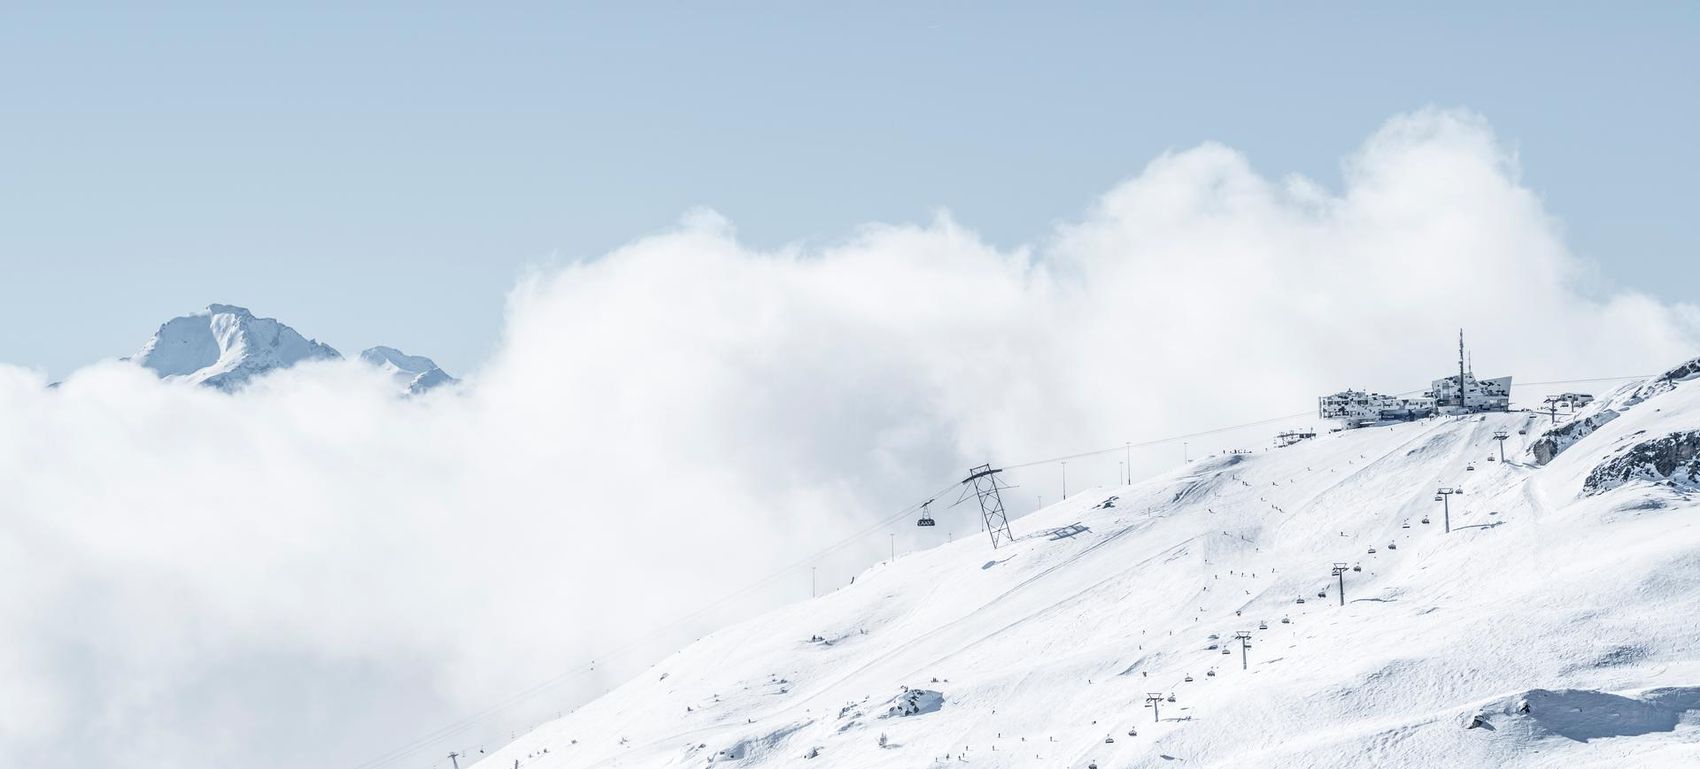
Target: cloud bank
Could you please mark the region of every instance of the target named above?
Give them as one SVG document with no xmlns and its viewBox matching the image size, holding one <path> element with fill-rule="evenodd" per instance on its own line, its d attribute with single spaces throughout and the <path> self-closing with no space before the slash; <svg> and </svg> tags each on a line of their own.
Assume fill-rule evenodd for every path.
<svg viewBox="0 0 1700 769">
<path fill-rule="evenodd" d="M 1028 248 L 1001 251 L 943 213 L 924 225 L 869 225 L 831 244 L 762 251 L 740 243 L 730 223 L 707 211 L 600 258 L 530 274 L 513 290 L 499 350 L 460 390 L 398 401 L 380 376 L 349 363 L 310 364 L 272 376 L 235 395 L 162 383 L 124 363 L 92 365 L 50 390 L 35 372 L 0 366 L 0 671 L 0 750 L 32 767 L 353 767 L 445 722 L 565 670 L 573 676 L 478 728 L 426 746 L 397 765 L 424 766 L 600 692 L 670 645 L 779 600 L 806 597 L 807 570 L 699 616 L 618 660 L 589 661 L 898 510 L 979 462 L 1011 462 L 1307 410 L 1317 394 L 1350 386 L 1409 391 L 1447 372 L 1458 327 L 1468 328 L 1479 371 L 1531 380 L 1646 373 L 1700 352 L 1700 311 L 1606 285 L 1563 244 L 1562 232 L 1483 120 L 1464 112 L 1425 111 L 1393 119 L 1347 159 L 1338 192 L 1302 178 L 1265 179 L 1236 151 L 1212 144 L 1164 155 Z M 881 531 L 822 564 L 822 587 L 840 582 L 890 546 Z M 1114 457 L 1070 467 L 1086 484 L 1115 477 Z M 943 536 L 902 529 L 901 548 L 928 546 Z M 1178 457 L 1141 453 L 1134 463 L 1144 473 Z M 959 509 L 940 528 L 974 531 Z M 1049 474 L 1021 492 L 1049 493 Z"/>
</svg>

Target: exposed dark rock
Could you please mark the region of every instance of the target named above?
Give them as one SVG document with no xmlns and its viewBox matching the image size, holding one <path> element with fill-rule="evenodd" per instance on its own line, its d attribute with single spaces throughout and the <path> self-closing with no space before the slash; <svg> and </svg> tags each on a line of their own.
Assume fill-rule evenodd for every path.
<svg viewBox="0 0 1700 769">
<path fill-rule="evenodd" d="M 1584 494 L 1595 494 L 1618 487 L 1635 480 L 1666 483 L 1687 488 L 1700 487 L 1700 431 L 1681 431 L 1641 442 L 1597 465 L 1584 482 Z"/>
<path fill-rule="evenodd" d="M 1605 409 L 1597 413 L 1571 421 L 1546 431 L 1530 445 L 1529 451 L 1537 464 L 1544 465 L 1575 443 L 1619 416 L 1618 412 L 1610 409 Z"/>
<path fill-rule="evenodd" d="M 1679 383 L 1700 377 L 1700 358 L 1696 358 L 1670 369 L 1636 388 L 1622 403 L 1625 407 L 1634 405 L 1660 394 L 1672 390 Z"/>
</svg>

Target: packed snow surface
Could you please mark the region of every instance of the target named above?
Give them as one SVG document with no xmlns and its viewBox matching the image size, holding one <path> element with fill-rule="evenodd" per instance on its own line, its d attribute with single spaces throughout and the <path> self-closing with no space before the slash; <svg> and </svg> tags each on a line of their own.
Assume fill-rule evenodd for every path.
<svg viewBox="0 0 1700 769">
<path fill-rule="evenodd" d="M 1126 487 L 1090 489 L 1013 522 L 1018 541 L 993 551 L 983 536 L 969 536 L 874 567 L 844 588 L 712 634 L 665 659 L 629 683 L 487 756 L 482 769 L 624 767 L 1261 767 L 1692 767 L 1700 765 L 1700 516 L 1690 483 L 1653 472 L 1618 474 L 1622 483 L 1584 495 L 1584 480 L 1604 463 L 1634 464 L 1644 442 L 1700 428 L 1700 383 L 1681 376 L 1630 386 L 1595 410 L 1617 412 L 1538 465 L 1527 450 L 1551 421 L 1544 413 L 1470 415 L 1333 433 L 1287 448 L 1199 460 L 1168 476 Z M 1447 534 L 1437 486 L 1456 486 Z M 1344 606 L 1331 568 L 1344 563 Z M 1493 434 L 1510 432 L 1503 463 Z M 1237 630 L 1251 633 L 1243 664 Z"/>
</svg>

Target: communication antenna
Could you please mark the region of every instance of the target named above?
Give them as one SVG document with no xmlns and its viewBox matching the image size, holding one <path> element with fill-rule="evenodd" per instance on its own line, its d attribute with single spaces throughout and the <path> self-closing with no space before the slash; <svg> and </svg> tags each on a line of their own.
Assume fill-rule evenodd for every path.
<svg viewBox="0 0 1700 769">
<path fill-rule="evenodd" d="M 1466 362 L 1465 352 L 1464 333 L 1460 328 L 1459 337 L 1459 406 L 1461 410 L 1466 410 L 1466 391 L 1465 384 Z"/>
<path fill-rule="evenodd" d="M 1011 543 L 1016 540 L 1010 529 L 1000 491 L 1008 486 L 1003 485 L 997 475 L 1003 471 L 987 464 L 970 469 L 970 475 L 962 481 L 964 498 L 970 489 L 975 494 L 982 512 L 982 523 L 989 534 L 995 550 L 1001 543 Z"/>
<path fill-rule="evenodd" d="M 1340 606 L 1344 606 L 1343 574 L 1348 570 L 1348 564 L 1339 562 L 1335 562 L 1330 573 L 1337 578 L 1338 582 Z"/>
</svg>

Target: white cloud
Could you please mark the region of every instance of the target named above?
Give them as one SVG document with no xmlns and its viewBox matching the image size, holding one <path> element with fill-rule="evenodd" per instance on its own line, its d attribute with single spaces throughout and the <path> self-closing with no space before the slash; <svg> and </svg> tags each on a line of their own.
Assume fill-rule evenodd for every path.
<svg viewBox="0 0 1700 769">
<path fill-rule="evenodd" d="M 1030 249 L 1000 252 L 945 215 L 924 226 L 869 226 L 830 246 L 759 252 L 739 243 L 730 223 L 710 211 L 595 260 L 531 275 L 513 292 L 500 350 L 461 392 L 397 401 L 380 378 L 352 364 L 313 364 L 272 377 L 235 396 L 158 382 L 122 363 L 90 366 L 51 391 L 32 373 L 0 367 L 0 580 L 0 749 L 31 766 L 352 766 L 442 722 L 583 661 L 876 520 L 980 461 L 1012 461 L 1305 410 L 1319 393 L 1348 386 L 1410 390 L 1447 371 L 1457 327 L 1468 327 L 1481 373 L 1535 379 L 1646 372 L 1697 353 L 1697 310 L 1593 284 L 1593 269 L 1568 253 L 1553 221 L 1481 119 L 1463 113 L 1427 111 L 1394 119 L 1346 162 L 1345 189 L 1259 177 L 1240 154 L 1214 144 L 1163 156 Z M 548 711 L 626 676 L 642 654 L 569 683 L 539 700 Z M 688 633 L 803 589 L 807 573 L 686 627 Z M 823 566 L 832 584 L 887 546 L 879 534 Z M 1079 470 L 1108 481 L 1115 456 Z M 906 547 L 935 534 L 903 532 Z"/>
</svg>

